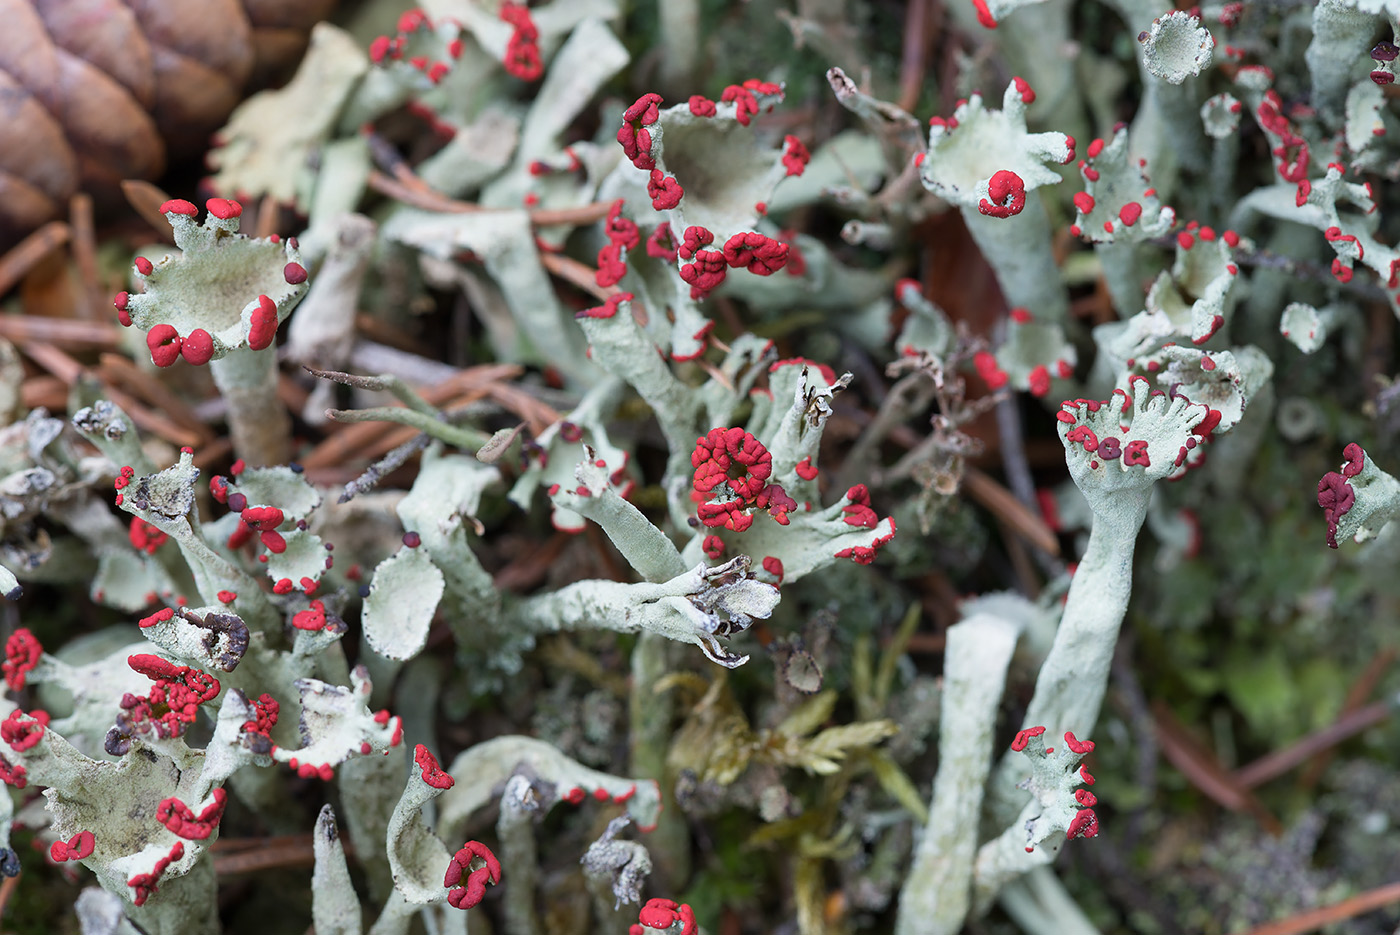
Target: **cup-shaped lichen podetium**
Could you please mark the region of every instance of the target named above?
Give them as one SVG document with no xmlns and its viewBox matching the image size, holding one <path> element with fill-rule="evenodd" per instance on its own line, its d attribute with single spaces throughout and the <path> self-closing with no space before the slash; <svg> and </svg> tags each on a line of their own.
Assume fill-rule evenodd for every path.
<svg viewBox="0 0 1400 935">
<path fill-rule="evenodd" d="M 1008 305 L 1028 308 L 1038 319 L 1061 323 L 1068 314 L 1067 296 L 1052 255 L 1049 218 L 1038 198 L 1028 196 L 1039 186 L 1060 183 L 1061 176 L 1048 166 L 1069 163 L 1075 156 L 1073 139 L 1060 132 L 1031 133 L 1026 129 L 1025 110 L 1035 94 L 1026 81 L 1016 77 L 1006 89 L 1001 111 L 987 110 L 978 94 L 959 104 L 951 118 L 935 118 L 930 128 L 929 149 L 918 157 L 922 184 L 934 194 L 959 207 L 971 234 L 994 271 Z"/>
<path fill-rule="evenodd" d="M 154 263 L 142 256 L 134 260 L 135 274 L 145 288 L 140 294 L 119 293 L 114 300 L 121 324 L 145 329 L 152 360 L 159 366 L 171 366 L 180 357 L 195 365 L 210 363 L 213 376 L 228 405 L 228 418 L 236 453 L 251 465 L 285 461 L 290 425 L 286 410 L 276 395 L 274 342 L 277 328 L 307 291 L 307 271 L 300 261 L 295 239 L 253 238 L 238 232 L 242 208 L 237 202 L 215 198 L 207 200 L 207 216 L 202 224 L 196 222 L 197 209 L 189 201 L 171 200 L 160 206 L 172 227 L 179 254 L 171 254 Z"/>
</svg>

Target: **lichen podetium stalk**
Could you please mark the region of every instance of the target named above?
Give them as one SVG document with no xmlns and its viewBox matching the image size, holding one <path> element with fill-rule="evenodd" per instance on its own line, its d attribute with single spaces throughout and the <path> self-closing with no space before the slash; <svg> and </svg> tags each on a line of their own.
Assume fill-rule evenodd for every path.
<svg viewBox="0 0 1400 935">
<path fill-rule="evenodd" d="M 1053 645 L 1041 668 L 1023 726 L 1046 725 L 1054 732 L 1070 731 L 1085 737 L 1091 733 L 1101 708 L 1117 638 L 1130 596 L 1136 538 L 1145 519 L 1154 482 L 1183 471 L 1186 457 L 1219 422 L 1220 414 L 1179 394 L 1171 400 L 1139 378 L 1104 401 L 1065 401 L 1057 418 L 1070 472 L 1094 513 L 1088 546 L 1076 569 Z M 997 767 L 988 798 L 988 815 L 999 826 L 1015 820 L 1027 798 L 1016 786 L 1024 776 L 1023 763 L 1006 755 Z"/>
<path fill-rule="evenodd" d="M 1007 303 L 1010 307 L 1026 307 L 1034 309 L 1038 317 L 1046 321 L 1062 322 L 1067 318 L 1069 309 L 1067 293 L 1060 284 L 1060 273 L 1051 249 L 1052 233 L 1048 215 L 1039 196 L 1028 193 L 1025 208 L 1014 220 L 986 216 L 973 209 L 963 208 L 961 213 L 974 242 L 992 267 Z"/>
<path fill-rule="evenodd" d="M 227 405 L 227 420 L 234 448 L 250 466 L 263 466 L 284 463 L 290 458 L 291 418 L 277 391 L 278 381 L 276 354 L 240 348 L 219 359 L 210 361 L 211 374 Z"/>
<path fill-rule="evenodd" d="M 978 822 L 971 818 L 980 812 L 990 763 L 996 720 L 1008 666 L 1021 628 L 1019 623 L 978 612 L 948 629 L 939 744 L 939 764 L 929 818 L 901 893 L 895 935 L 954 935 L 962 928 L 969 909 L 973 867 L 978 841 Z"/>
<path fill-rule="evenodd" d="M 655 687 L 661 678 L 674 669 L 668 659 L 670 641 L 656 632 L 644 631 L 639 637 L 631 657 L 631 690 L 629 696 L 629 733 L 630 771 L 637 779 L 654 779 L 660 786 L 664 809 L 648 842 L 658 877 L 678 889 L 690 875 L 690 845 L 689 829 L 674 799 L 674 778 L 666 775 L 666 757 L 671 731 L 673 704 L 669 693 L 656 693 Z"/>
</svg>

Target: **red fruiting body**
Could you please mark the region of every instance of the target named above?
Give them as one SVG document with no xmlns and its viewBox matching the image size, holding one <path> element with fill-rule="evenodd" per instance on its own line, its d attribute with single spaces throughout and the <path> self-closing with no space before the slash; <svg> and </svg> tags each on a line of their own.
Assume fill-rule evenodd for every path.
<svg viewBox="0 0 1400 935">
<path fill-rule="evenodd" d="M 138 621 L 138 626 L 143 629 L 151 627 L 161 623 L 168 622 L 174 618 L 174 609 L 166 607 Z"/>
<path fill-rule="evenodd" d="M 118 318 L 120 323 L 125 327 L 130 327 L 132 323 L 128 307 L 129 303 L 129 294 L 126 292 L 119 292 L 114 298 L 113 303 L 118 312 Z"/>
<path fill-rule="evenodd" d="M 15 630 L 5 642 L 5 660 L 0 666 L 3 671 L 4 678 L 10 689 L 18 691 L 24 688 L 27 674 L 37 666 L 43 653 L 42 645 L 29 629 L 21 627 Z"/>
<path fill-rule="evenodd" d="M 236 201 L 219 198 L 211 198 L 206 201 L 206 208 L 208 213 L 220 219 L 226 220 L 240 217 L 242 212 L 241 204 Z"/>
<path fill-rule="evenodd" d="M 780 269 L 786 264 L 788 256 L 788 245 L 751 231 L 738 233 L 727 240 L 723 247 L 723 255 L 727 264 L 732 267 L 745 267 L 756 275 L 767 276 Z"/>
<path fill-rule="evenodd" d="M 676 260 L 678 253 L 669 223 L 663 223 L 657 227 L 647 239 L 646 244 L 646 252 L 650 257 L 663 259 L 673 264 Z"/>
<path fill-rule="evenodd" d="M 803 459 L 794 466 L 795 473 L 803 480 L 813 480 L 818 474 L 818 469 L 812 465 L 810 456 Z"/>
<path fill-rule="evenodd" d="M 167 367 L 173 365 L 180 355 L 182 340 L 173 326 L 165 323 L 154 325 L 147 333 L 146 342 L 152 358 L 153 363 L 160 367 Z"/>
<path fill-rule="evenodd" d="M 227 478 L 221 475 L 215 475 L 210 478 L 209 488 L 213 499 L 222 504 L 227 504 L 229 493 L 229 487 Z"/>
<path fill-rule="evenodd" d="M 1007 383 L 1008 375 L 1000 369 L 995 357 L 990 351 L 978 351 L 973 358 L 974 367 L 987 385 L 993 390 L 1001 388 Z"/>
<path fill-rule="evenodd" d="M 444 790 L 452 788 L 455 782 L 452 776 L 441 769 L 437 760 L 423 744 L 418 744 L 415 748 L 414 758 L 416 765 L 420 768 L 422 780 L 431 787 Z"/>
<path fill-rule="evenodd" d="M 682 242 L 677 248 L 677 254 L 681 259 L 688 260 L 692 259 L 702 246 L 713 243 L 714 237 L 712 232 L 702 226 L 690 226 L 685 229 Z"/>
<path fill-rule="evenodd" d="M 287 283 L 294 285 L 300 284 L 306 281 L 308 275 L 306 269 L 296 262 L 290 262 L 285 265 L 283 272 L 284 278 Z"/>
<path fill-rule="evenodd" d="M 739 532 L 747 530 L 753 524 L 753 517 L 745 512 L 747 505 L 744 500 L 738 498 L 718 503 L 700 503 L 697 508 L 697 516 L 703 525 L 713 528 L 726 528 Z"/>
<path fill-rule="evenodd" d="M 863 483 L 849 488 L 844 498 L 850 502 L 842 508 L 843 520 L 846 524 L 863 528 L 873 528 L 878 525 L 878 517 L 872 508 L 868 488 Z"/>
<path fill-rule="evenodd" d="M 50 856 L 56 862 L 76 861 L 85 859 L 91 855 L 95 848 L 95 837 L 91 831 L 83 830 L 66 842 L 60 840 L 53 842 L 50 848 Z"/>
<path fill-rule="evenodd" d="M 1079 212 L 1086 215 L 1093 211 L 1096 203 L 1094 198 L 1086 192 L 1078 192 L 1073 197 L 1073 202 Z"/>
<path fill-rule="evenodd" d="M 892 539 L 896 533 L 896 527 L 893 517 L 889 517 L 890 532 L 874 539 L 869 547 L 857 546 L 840 550 L 833 555 L 837 558 L 850 558 L 857 563 L 867 565 L 872 564 L 877 556 L 879 548 Z"/>
<path fill-rule="evenodd" d="M 227 802 L 227 792 L 221 787 L 217 787 L 212 790 L 213 802 L 207 806 L 196 816 L 192 809 L 177 797 L 169 797 L 161 801 L 156 810 L 156 819 L 178 837 L 194 840 L 204 840 L 210 837 L 220 822 Z"/>
<path fill-rule="evenodd" d="M 1018 732 L 1011 746 L 1012 751 L 1020 752 L 1025 750 L 1031 738 L 1044 734 L 1046 730 L 1044 726 L 1039 726 L 1026 729 Z"/>
<path fill-rule="evenodd" d="M 1269 90 L 1257 110 L 1256 116 L 1262 128 L 1280 139 L 1280 145 L 1272 150 L 1272 154 L 1280 158 L 1276 169 L 1285 181 L 1297 183 L 1306 179 L 1309 160 L 1308 144 L 1305 139 L 1294 133 L 1291 125 L 1282 112 L 1282 101 L 1276 91 Z M 1295 153 L 1291 161 L 1288 156 L 1290 149 Z"/>
<path fill-rule="evenodd" d="M 755 499 L 754 504 L 758 509 L 766 510 L 779 525 L 788 525 L 790 521 L 787 514 L 797 508 L 797 502 L 788 495 L 781 485 L 775 484 L 770 484 L 765 486 Z"/>
<path fill-rule="evenodd" d="M 526 6 L 508 0 L 501 5 L 499 14 L 500 19 L 514 26 L 514 31 L 507 43 L 504 66 L 508 73 L 522 80 L 529 81 L 537 80 L 543 74 L 543 65 L 538 43 L 538 31 Z"/>
<path fill-rule="evenodd" d="M 181 348 L 181 353 L 187 362 L 196 366 L 205 364 L 211 359 L 214 348 L 212 338 L 208 332 L 203 329 L 195 328 L 184 338 Z"/>
<path fill-rule="evenodd" d="M 264 693 L 254 701 L 255 718 L 245 722 L 242 726 L 243 731 L 260 734 L 270 739 L 270 733 L 277 723 L 280 709 L 279 703 L 270 694 Z"/>
<path fill-rule="evenodd" d="M 1343 455 L 1346 460 L 1341 469 L 1341 474 L 1347 478 L 1355 477 L 1364 470 L 1365 462 L 1365 452 L 1357 443 L 1350 443 L 1344 448 Z"/>
<path fill-rule="evenodd" d="M 1034 103 L 1036 96 L 1034 91 L 1028 82 L 1018 76 L 1013 76 L 1012 81 L 1016 88 L 1024 103 L 1028 105 Z"/>
<path fill-rule="evenodd" d="M 1045 365 L 1036 365 L 1028 375 L 1028 389 L 1033 396 L 1042 397 L 1048 394 L 1051 386 L 1051 380 L 1048 370 Z"/>
<path fill-rule="evenodd" d="M 286 542 L 284 537 L 279 533 L 275 531 L 264 531 L 259 534 L 259 538 L 262 543 L 271 553 L 278 554 L 282 554 L 286 548 Z"/>
<path fill-rule="evenodd" d="M 761 562 L 763 570 L 774 576 L 778 579 L 778 584 L 781 585 L 784 575 L 784 568 L 781 560 L 773 556 L 766 556 Z"/>
<path fill-rule="evenodd" d="M 1123 224 L 1130 227 L 1134 225 L 1141 216 L 1142 212 L 1142 208 L 1140 204 L 1136 202 L 1128 202 L 1119 210 L 1119 217 Z"/>
<path fill-rule="evenodd" d="M 1083 808 L 1078 811 L 1075 818 L 1069 824 L 1066 836 L 1070 838 L 1092 838 L 1098 834 L 1098 826 L 1096 814 L 1090 808 Z"/>
<path fill-rule="evenodd" d="M 146 276 L 150 275 L 153 271 L 153 265 L 146 257 L 136 257 L 134 261 L 134 265 L 136 269 L 141 275 Z"/>
<path fill-rule="evenodd" d="M 736 120 L 743 126 L 749 126 L 752 116 L 758 112 L 758 104 L 754 93 L 747 88 L 737 85 L 730 85 L 723 90 L 721 97 L 722 102 L 736 102 Z"/>
<path fill-rule="evenodd" d="M 232 551 L 236 551 L 251 540 L 254 531 L 245 525 L 239 524 L 234 530 L 227 539 L 226 544 L 227 548 Z M 243 495 L 233 494 L 230 499 L 241 497 Z"/>
<path fill-rule="evenodd" d="M 0 725 L 0 739 L 7 743 L 17 752 L 23 752 L 33 747 L 42 739 L 49 720 L 47 712 L 37 709 L 27 715 L 21 709 L 15 709 Z"/>
<path fill-rule="evenodd" d="M 1199 337 L 1192 339 L 1193 343 L 1198 345 L 1203 344 L 1210 340 L 1223 324 L 1224 320 L 1223 316 L 1218 314 L 1213 316 L 1211 325 L 1205 334 Z M 1235 272 L 1229 266 L 1226 271 Z"/>
<path fill-rule="evenodd" d="M 248 345 L 254 350 L 261 350 L 270 346 L 274 339 L 278 325 L 277 308 L 275 302 L 265 295 L 258 295 L 259 308 L 253 311 L 248 334 Z"/>
<path fill-rule="evenodd" d="M 700 299 L 705 297 L 722 283 L 727 273 L 727 267 L 722 253 L 714 250 L 701 250 L 696 253 L 693 262 L 682 265 L 678 271 L 682 279 L 691 286 L 691 299 Z"/>
<path fill-rule="evenodd" d="M 607 288 L 615 285 L 626 275 L 627 267 L 622 257 L 623 245 L 615 243 L 611 243 L 602 247 L 597 255 L 598 269 L 595 274 L 595 283 L 602 288 Z"/>
<path fill-rule="evenodd" d="M 1355 502 L 1355 491 L 1341 472 L 1327 472 L 1320 480 L 1317 486 L 1317 504 L 1323 509 L 1327 527 L 1327 545 L 1334 549 L 1339 548 L 1336 537 L 1340 520 L 1351 509 Z"/>
<path fill-rule="evenodd" d="M 247 507 L 242 512 L 242 520 L 251 527 L 261 530 L 274 530 L 285 521 L 285 515 L 278 507 L 268 507 Z"/>
<path fill-rule="evenodd" d="M 718 560 L 722 555 L 724 551 L 724 544 L 722 539 L 716 535 L 710 535 L 705 537 L 702 543 L 702 549 L 706 556 L 712 560 Z"/>
<path fill-rule="evenodd" d="M 655 168 L 654 159 L 650 156 L 651 140 L 650 133 L 644 129 L 644 125 L 656 123 L 659 119 L 659 106 L 662 102 L 661 95 L 653 93 L 641 95 L 623 114 L 623 124 L 616 136 L 618 142 L 623 147 L 624 153 L 637 168 L 648 170 Z"/>
<path fill-rule="evenodd" d="M 1025 208 L 1026 193 L 1023 180 L 1015 173 L 1009 170 L 1000 170 L 993 174 L 988 184 L 988 192 L 991 200 L 983 198 L 979 202 L 978 209 L 980 213 L 999 218 L 1005 218 L 1017 215 Z"/>
<path fill-rule="evenodd" d="M 635 249 L 640 243 L 640 233 L 638 227 L 633 221 L 621 213 L 625 203 L 623 199 L 617 199 L 610 208 L 604 224 L 604 232 L 611 244 L 619 244 L 629 249 Z"/>
<path fill-rule="evenodd" d="M 740 428 L 714 428 L 704 437 L 698 439 L 691 458 L 694 469 L 693 488 L 698 495 L 707 496 L 719 485 L 725 484 L 741 499 L 750 500 L 758 496 L 765 486 L 772 470 L 772 455 L 754 436 Z"/>
<path fill-rule="evenodd" d="M 778 95 L 782 93 L 782 89 L 781 85 L 756 79 L 748 79 L 743 82 L 743 87 L 758 94 L 771 95 Z"/>
<path fill-rule="evenodd" d="M 1192 434 L 1206 440 L 1210 439 L 1212 433 L 1222 419 L 1222 414 L 1219 410 L 1213 409 L 1208 409 L 1207 415 L 1191 430 Z"/>
<path fill-rule="evenodd" d="M 787 135 L 784 139 L 784 151 L 782 157 L 782 162 L 788 176 L 801 176 L 810 160 L 810 153 L 800 139 L 792 135 Z"/>
<path fill-rule="evenodd" d="M 1073 753 L 1080 754 L 1087 754 L 1093 751 L 1095 747 L 1094 741 L 1078 741 L 1072 732 L 1066 732 L 1064 736 L 1065 743 Z"/>
<path fill-rule="evenodd" d="M 196 669 L 171 663 L 158 656 L 146 654 L 128 656 L 129 667 L 155 681 L 148 696 L 142 697 L 128 693 L 119 701 L 123 712 L 117 716 L 117 725 L 125 732 L 155 730 L 158 737 L 168 738 L 182 735 L 188 725 L 196 719 L 199 706 L 220 694 L 220 683 L 216 678 Z"/>
<path fill-rule="evenodd" d="M 681 935 L 696 935 L 698 928 L 693 911 L 688 904 L 678 904 L 672 900 L 661 898 L 654 898 L 645 903 L 639 912 L 639 925 L 654 929 L 669 929 L 679 921 L 683 926 Z"/>
<path fill-rule="evenodd" d="M 692 95 L 688 101 L 688 106 L 691 113 L 696 116 L 703 117 L 711 117 L 715 115 L 717 109 L 715 102 L 701 95 Z"/>
<path fill-rule="evenodd" d="M 164 214 L 171 213 L 193 217 L 197 215 L 198 211 L 195 205 L 188 201 L 181 199 L 172 199 L 166 201 L 159 207 L 158 212 Z"/>
<path fill-rule="evenodd" d="M 972 0 L 978 21 L 984 28 L 991 29 L 996 29 L 998 24 L 988 8 L 986 0 Z"/>
<path fill-rule="evenodd" d="M 502 876 L 501 864 L 489 848 L 477 841 L 468 841 L 453 856 L 444 876 L 444 887 L 449 888 L 448 901 L 453 907 L 465 910 L 478 905 L 484 897 L 487 879 L 493 884 L 499 884 Z M 468 869 L 478 858 L 484 865 L 475 870 Z M 459 886 L 465 872 L 466 876 L 465 886 Z"/>
<path fill-rule="evenodd" d="M 160 877 L 172 862 L 182 859 L 184 855 L 184 842 L 176 842 L 165 857 L 161 858 L 155 865 L 150 873 L 138 874 L 128 879 L 127 885 L 136 891 L 133 897 L 133 901 L 136 906 L 142 906 L 150 896 L 157 891 L 157 886 Z"/>
<path fill-rule="evenodd" d="M 423 27 L 431 27 L 431 22 L 425 11 L 419 8 L 413 8 L 404 12 L 400 17 L 397 24 L 397 31 L 402 34 L 407 34 Z"/>
<path fill-rule="evenodd" d="M 221 603 L 230 604 L 234 602 L 237 598 L 237 593 L 229 590 L 221 590 L 216 594 L 217 598 Z"/>
<path fill-rule="evenodd" d="M 613 318 L 617 313 L 620 303 L 629 302 L 634 298 L 633 293 L 620 292 L 609 297 L 602 306 L 585 309 L 575 313 L 575 318 Z"/>
<path fill-rule="evenodd" d="M 325 609 L 322 601 L 316 600 L 311 602 L 310 606 L 306 609 L 293 614 L 292 622 L 293 626 L 298 629 L 312 631 L 318 631 L 324 628 L 326 621 Z"/>
<path fill-rule="evenodd" d="M 659 169 L 652 168 L 647 188 L 648 194 L 652 201 L 653 208 L 658 211 L 675 208 L 680 202 L 685 193 L 679 183 L 674 177 L 666 175 Z"/>
</svg>

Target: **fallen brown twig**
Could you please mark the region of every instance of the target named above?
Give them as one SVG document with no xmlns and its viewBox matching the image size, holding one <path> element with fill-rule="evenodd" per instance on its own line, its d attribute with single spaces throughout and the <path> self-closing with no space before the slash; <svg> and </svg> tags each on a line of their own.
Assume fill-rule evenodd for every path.
<svg viewBox="0 0 1400 935">
<path fill-rule="evenodd" d="M 19 282 L 30 270 L 53 250 L 68 242 L 72 233 L 70 226 L 62 221 L 52 221 L 42 226 L 0 257 L 0 295 L 5 294 Z"/>
<path fill-rule="evenodd" d="M 1274 835 L 1281 834 L 1282 825 L 1238 778 L 1223 767 L 1213 753 L 1196 741 L 1165 704 L 1158 702 L 1151 707 L 1159 745 L 1164 755 L 1197 789 L 1221 806 L 1232 811 L 1248 813 L 1257 819 L 1267 832 Z"/>
<path fill-rule="evenodd" d="M 1303 911 L 1289 918 L 1264 924 L 1248 931 L 1242 935 L 1301 935 L 1354 917 L 1400 901 L 1400 882 L 1394 882 L 1368 891 L 1325 907 Z"/>
</svg>

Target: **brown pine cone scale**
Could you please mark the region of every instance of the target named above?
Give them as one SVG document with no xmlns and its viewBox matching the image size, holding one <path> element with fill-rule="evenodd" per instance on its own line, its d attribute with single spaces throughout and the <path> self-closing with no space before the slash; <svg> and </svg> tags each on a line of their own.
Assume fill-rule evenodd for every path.
<svg viewBox="0 0 1400 935">
<path fill-rule="evenodd" d="M 0 0 L 0 127 L 0 249 L 4 249 L 47 220 L 64 213 L 68 198 L 78 190 L 90 191 L 100 203 L 117 200 L 120 180 L 158 178 L 168 159 L 199 152 L 243 96 L 251 76 L 265 77 L 300 58 L 310 26 L 330 12 L 336 0 L 311 0 L 294 4 L 255 0 Z"/>
</svg>

